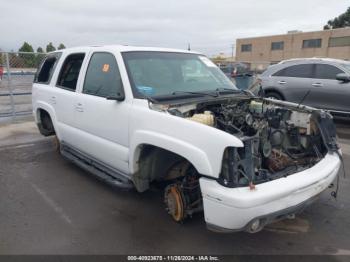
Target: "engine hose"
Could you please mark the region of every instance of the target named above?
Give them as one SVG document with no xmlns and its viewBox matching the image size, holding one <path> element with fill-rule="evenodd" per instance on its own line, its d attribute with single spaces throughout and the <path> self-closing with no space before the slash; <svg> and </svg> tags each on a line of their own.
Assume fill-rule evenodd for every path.
<svg viewBox="0 0 350 262">
<path fill-rule="evenodd" d="M 283 148 L 288 156 L 294 160 L 301 159 L 299 158 L 306 157 L 306 154 L 304 153 L 296 155 L 294 153 L 294 155 L 291 153 L 290 153 L 288 148 Z"/>
</svg>

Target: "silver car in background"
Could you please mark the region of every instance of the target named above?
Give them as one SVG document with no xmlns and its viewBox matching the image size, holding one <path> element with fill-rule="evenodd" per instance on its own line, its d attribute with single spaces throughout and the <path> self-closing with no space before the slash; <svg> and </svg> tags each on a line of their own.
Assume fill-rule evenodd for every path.
<svg viewBox="0 0 350 262">
<path fill-rule="evenodd" d="M 333 115 L 346 116 L 350 116 L 350 62 L 348 61 L 324 58 L 307 58 L 305 59 L 297 59 L 287 60 L 271 66 L 259 77 L 260 81 L 265 97 L 299 103 L 331 111 Z"/>
</svg>

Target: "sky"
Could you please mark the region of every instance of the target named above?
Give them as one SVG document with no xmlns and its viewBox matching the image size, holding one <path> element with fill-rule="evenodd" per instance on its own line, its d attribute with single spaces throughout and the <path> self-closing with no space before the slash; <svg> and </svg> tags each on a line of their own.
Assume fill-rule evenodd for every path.
<svg viewBox="0 0 350 262">
<path fill-rule="evenodd" d="M 1 25 L 0 30 L 0 48 L 5 51 L 16 50 L 26 41 L 33 45 L 35 49 L 39 46 L 45 48 L 48 42 L 52 42 L 56 46 L 62 42 L 68 47 L 84 45 L 119 44 L 165 47 L 186 49 L 189 42 L 192 49 L 210 56 L 222 53 L 231 55 L 232 46 L 237 38 L 278 34 L 283 34 L 291 30 L 313 31 L 322 29 L 327 21 L 346 11 L 350 4 L 350 0 L 235 0 L 97 0 L 38 0 L 34 1 L 22 0 L 0 0 Z"/>
</svg>

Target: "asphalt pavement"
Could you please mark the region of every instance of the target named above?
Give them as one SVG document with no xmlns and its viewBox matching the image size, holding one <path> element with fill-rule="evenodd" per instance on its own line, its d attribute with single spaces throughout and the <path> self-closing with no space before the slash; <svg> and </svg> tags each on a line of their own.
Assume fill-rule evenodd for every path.
<svg viewBox="0 0 350 262">
<path fill-rule="evenodd" d="M 181 225 L 176 223 L 165 213 L 161 190 L 156 189 L 143 193 L 119 190 L 99 181 L 81 169 L 64 159 L 55 151 L 52 139 L 40 137 L 32 121 L 0 126 L 0 254 L 218 254 L 341 254 L 350 255 L 350 193 L 349 173 L 346 179 L 341 174 L 339 196 L 335 200 L 330 194 L 333 189 L 329 189 L 322 193 L 320 199 L 293 220 L 289 220 L 273 224 L 256 234 L 243 233 L 221 234 L 207 231 L 202 214 L 198 214 Z M 342 135 L 340 140 L 343 150 L 346 171 L 350 169 L 350 140 Z"/>
</svg>

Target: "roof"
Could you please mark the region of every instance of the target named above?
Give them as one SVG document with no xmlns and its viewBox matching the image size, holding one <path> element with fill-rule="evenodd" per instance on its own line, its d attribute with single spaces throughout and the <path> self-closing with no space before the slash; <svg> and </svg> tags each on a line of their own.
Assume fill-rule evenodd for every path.
<svg viewBox="0 0 350 262">
<path fill-rule="evenodd" d="M 119 45 L 94 45 L 90 46 L 83 46 L 68 48 L 62 50 L 58 50 L 54 52 L 61 51 L 70 52 L 86 50 L 97 50 L 95 51 L 104 50 L 121 52 L 136 51 L 147 51 L 168 52 L 184 53 L 197 54 L 201 54 L 198 52 L 194 51 L 190 51 L 182 49 L 165 48 L 157 47 L 147 47 L 139 46 Z"/>
<path fill-rule="evenodd" d="M 342 60 L 341 59 L 325 58 L 314 57 L 312 58 L 297 58 L 285 60 L 282 60 L 279 64 L 289 63 L 290 62 L 307 61 L 313 62 L 316 61 L 320 61 L 336 63 L 350 63 L 350 61 Z"/>
</svg>

